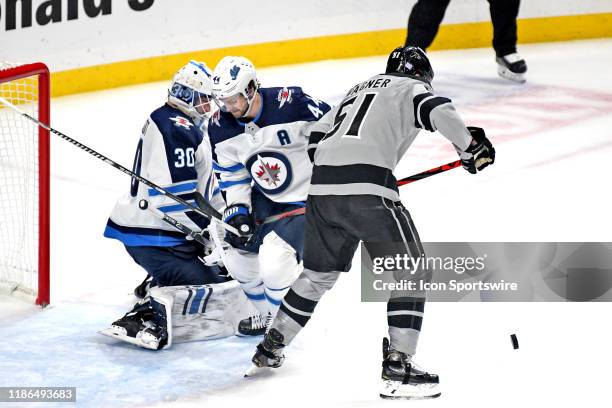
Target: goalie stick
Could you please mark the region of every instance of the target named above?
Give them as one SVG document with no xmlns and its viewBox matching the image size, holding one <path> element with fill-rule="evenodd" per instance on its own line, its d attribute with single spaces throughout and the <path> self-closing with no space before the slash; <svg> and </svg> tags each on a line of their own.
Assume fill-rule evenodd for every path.
<svg viewBox="0 0 612 408">
<path fill-rule="evenodd" d="M 215 234 L 209 234 L 208 238 L 203 235 L 204 230 L 200 232 L 195 231 L 174 218 L 164 213 L 158 209 L 150 206 L 147 200 L 141 199 L 139 202 L 139 208 L 142 210 L 148 211 L 158 218 L 185 234 L 188 240 L 194 240 L 200 244 L 201 244 L 205 251 L 203 255 L 198 257 L 203 261 L 205 265 L 216 265 L 224 271 L 224 275 L 230 275 L 224 265 L 223 258 L 223 245 L 215 236 Z M 216 258 L 214 255 L 216 248 L 221 248 L 220 252 Z M 208 253 L 206 249 L 210 250 Z"/>
<path fill-rule="evenodd" d="M 188 237 L 196 241 L 205 247 L 209 246 L 210 242 L 204 238 L 202 234 L 195 231 L 180 222 L 174 218 L 164 213 L 158 209 L 153 207 L 150 207 L 148 201 L 145 199 L 141 199 L 139 202 L 139 208 L 142 210 L 147 210 L 153 213 L 157 217 L 166 223 L 172 226 L 176 229 L 180 231 Z"/>
<path fill-rule="evenodd" d="M 224 222 L 219 218 L 203 209 L 201 209 L 152 182 L 147 179 L 140 176 L 125 167 L 61 132 L 42 122 L 23 111 L 4 98 L 0 97 L 0 102 L 9 108 L 41 127 L 49 131 L 108 164 L 153 189 L 205 217 L 209 219 L 213 218 L 217 218 L 224 229 L 238 236 L 244 236 L 236 228 Z"/>
</svg>

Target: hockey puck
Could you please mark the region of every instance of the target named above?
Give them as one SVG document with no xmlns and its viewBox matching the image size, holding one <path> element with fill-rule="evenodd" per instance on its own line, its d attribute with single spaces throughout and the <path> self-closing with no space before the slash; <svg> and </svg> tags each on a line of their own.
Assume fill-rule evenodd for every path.
<svg viewBox="0 0 612 408">
<path fill-rule="evenodd" d="M 517 338 L 516 334 L 511 334 L 511 338 L 513 349 L 518 349 L 519 347 L 518 339 Z"/>
<path fill-rule="evenodd" d="M 146 210 L 148 207 L 148 201 L 144 199 L 141 199 L 139 202 L 139 208 L 143 210 Z"/>
</svg>

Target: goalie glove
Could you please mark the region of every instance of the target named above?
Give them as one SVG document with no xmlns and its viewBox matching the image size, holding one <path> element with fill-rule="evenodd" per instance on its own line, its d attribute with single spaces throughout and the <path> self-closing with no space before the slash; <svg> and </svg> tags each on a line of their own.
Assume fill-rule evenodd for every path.
<svg viewBox="0 0 612 408">
<path fill-rule="evenodd" d="M 255 225 L 253 217 L 246 206 L 242 204 L 235 204 L 226 208 L 223 215 L 223 218 L 226 223 L 234 227 L 244 235 L 242 236 L 237 236 L 229 232 L 225 236 L 225 241 L 236 248 L 242 248 L 247 244 L 252 234 L 253 234 Z"/>
<path fill-rule="evenodd" d="M 478 171 L 482 171 L 486 167 L 494 163 L 495 157 L 495 150 L 490 142 L 487 138 L 483 129 L 481 128 L 469 126 L 468 129 L 473 138 L 473 140 L 469 147 L 463 152 L 460 155 L 463 168 L 472 174 L 476 174 Z"/>
</svg>

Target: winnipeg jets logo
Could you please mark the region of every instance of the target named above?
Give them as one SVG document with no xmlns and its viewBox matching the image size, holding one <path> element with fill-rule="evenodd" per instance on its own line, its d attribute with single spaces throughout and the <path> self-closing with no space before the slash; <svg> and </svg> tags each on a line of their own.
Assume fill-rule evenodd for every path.
<svg viewBox="0 0 612 408">
<path fill-rule="evenodd" d="M 184 128 L 189 130 L 191 126 L 193 126 L 192 122 L 185 118 L 180 116 L 175 116 L 177 117 L 171 118 L 169 119 L 174 122 L 175 126 L 180 127 L 184 127 Z"/>
<path fill-rule="evenodd" d="M 292 178 L 292 171 L 290 162 L 286 156 L 278 152 L 260 152 L 250 157 L 246 163 L 246 168 L 250 171 L 252 178 L 261 191 L 267 194 L 278 194 L 283 192 L 291 184 Z"/>
<path fill-rule="evenodd" d="M 291 103 L 292 101 L 292 95 L 293 91 L 288 89 L 287 87 L 283 87 L 279 92 L 277 99 L 280 103 L 279 108 L 282 108 L 285 103 Z"/>
<path fill-rule="evenodd" d="M 257 158 L 259 165 L 259 170 L 254 171 L 260 180 L 268 183 L 268 186 L 278 186 L 278 182 L 280 181 L 279 176 L 281 172 L 281 166 L 277 163 L 270 165 L 270 162 L 265 162 L 261 156 L 257 154 Z"/>
</svg>

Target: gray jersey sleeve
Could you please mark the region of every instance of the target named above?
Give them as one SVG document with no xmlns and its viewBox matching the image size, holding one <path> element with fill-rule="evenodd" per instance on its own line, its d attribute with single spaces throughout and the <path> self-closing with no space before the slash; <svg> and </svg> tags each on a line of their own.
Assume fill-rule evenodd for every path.
<svg viewBox="0 0 612 408">
<path fill-rule="evenodd" d="M 455 109 L 450 99 L 440 96 L 434 95 L 425 85 L 418 84 L 413 87 L 414 94 L 413 98 L 415 126 L 433 132 L 438 131 L 452 143 L 453 143 L 459 152 L 465 151 L 472 140 L 472 138 L 465 124 Z"/>
</svg>

